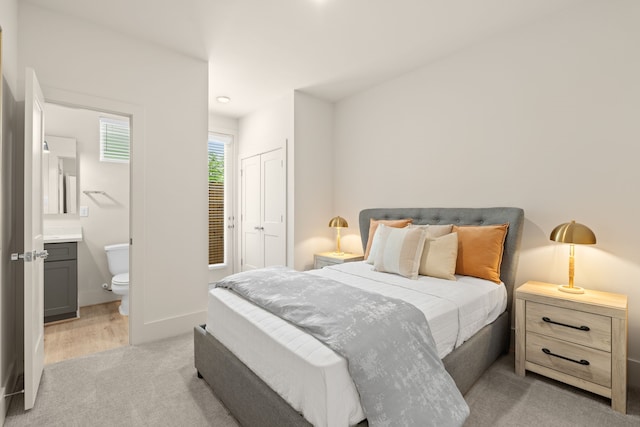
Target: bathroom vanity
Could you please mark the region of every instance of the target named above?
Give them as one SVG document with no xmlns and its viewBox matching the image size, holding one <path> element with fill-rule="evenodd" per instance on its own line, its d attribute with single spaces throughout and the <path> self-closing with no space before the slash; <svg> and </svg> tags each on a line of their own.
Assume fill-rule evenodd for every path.
<svg viewBox="0 0 640 427">
<path fill-rule="evenodd" d="M 44 323 L 78 317 L 78 287 L 77 248 L 78 242 L 82 240 L 82 231 L 80 227 L 53 227 L 45 228 L 44 243 L 44 248 L 49 253 L 44 263 Z"/>
<path fill-rule="evenodd" d="M 63 243 L 50 243 L 43 245 L 49 254 L 44 263 L 44 323 L 78 317 L 78 292 L 77 269 L 77 242 L 67 242 Z"/>
</svg>

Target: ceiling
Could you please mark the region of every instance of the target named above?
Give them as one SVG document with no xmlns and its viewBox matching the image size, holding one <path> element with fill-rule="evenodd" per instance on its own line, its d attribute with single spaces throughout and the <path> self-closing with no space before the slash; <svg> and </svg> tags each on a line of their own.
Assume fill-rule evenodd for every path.
<svg viewBox="0 0 640 427">
<path fill-rule="evenodd" d="M 209 61 L 209 105 L 212 112 L 230 117 L 240 117 L 296 89 L 333 102 L 390 78 L 407 72 L 478 42 L 574 6 L 586 0 L 162 0 L 21 0 L 50 10 L 73 16 Z M 220 95 L 230 96 L 229 104 L 219 104 L 215 98 Z"/>
</svg>

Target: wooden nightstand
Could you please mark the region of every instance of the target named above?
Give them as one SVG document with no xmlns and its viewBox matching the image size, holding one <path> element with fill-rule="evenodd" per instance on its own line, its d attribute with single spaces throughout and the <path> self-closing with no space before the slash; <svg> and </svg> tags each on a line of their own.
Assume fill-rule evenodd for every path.
<svg viewBox="0 0 640 427">
<path fill-rule="evenodd" d="M 314 268 L 317 269 L 327 266 L 349 262 L 360 261 L 364 259 L 364 255 L 358 255 L 349 253 L 345 253 L 342 255 L 338 255 L 333 252 L 322 252 L 314 255 Z"/>
<path fill-rule="evenodd" d="M 627 388 L 627 296 L 618 294 L 588 290 L 583 294 L 571 294 L 559 291 L 557 285 L 531 281 L 516 289 L 516 344 L 515 367 L 517 375 L 524 376 L 526 369 L 609 398 L 615 411 L 626 413 Z"/>
</svg>

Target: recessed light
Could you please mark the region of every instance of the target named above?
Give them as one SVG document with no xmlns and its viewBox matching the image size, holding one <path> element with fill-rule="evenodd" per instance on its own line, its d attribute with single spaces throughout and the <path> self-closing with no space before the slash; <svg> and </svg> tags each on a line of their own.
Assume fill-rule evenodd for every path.
<svg viewBox="0 0 640 427">
<path fill-rule="evenodd" d="M 225 104 L 230 102 L 232 100 L 227 96 L 219 96 L 215 99 L 220 103 L 225 103 Z"/>
</svg>

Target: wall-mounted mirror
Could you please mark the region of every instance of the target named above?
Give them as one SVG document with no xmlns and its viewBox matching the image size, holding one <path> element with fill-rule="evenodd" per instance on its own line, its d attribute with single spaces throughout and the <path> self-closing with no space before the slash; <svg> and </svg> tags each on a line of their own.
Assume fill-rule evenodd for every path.
<svg viewBox="0 0 640 427">
<path fill-rule="evenodd" d="M 43 191 L 44 197 L 43 204 L 44 214 L 76 214 L 78 207 L 78 192 L 76 150 L 76 140 L 72 138 L 46 135 L 43 150 Z"/>
</svg>

